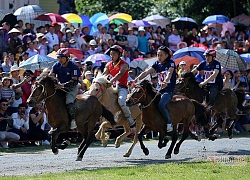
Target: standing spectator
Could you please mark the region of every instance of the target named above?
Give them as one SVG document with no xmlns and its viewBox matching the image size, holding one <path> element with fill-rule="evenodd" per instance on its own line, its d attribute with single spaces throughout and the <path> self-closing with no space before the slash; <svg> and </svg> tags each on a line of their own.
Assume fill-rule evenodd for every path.
<svg viewBox="0 0 250 180">
<path fill-rule="evenodd" d="M 8 103 L 8 105 L 12 104 L 14 101 L 14 99 L 15 93 L 11 87 L 11 86 L 13 83 L 12 79 L 9 77 L 4 77 L 2 80 L 2 88 L 0 90 L 0 99 L 6 99 Z M 9 109 L 8 110 L 9 112 Z"/>
<path fill-rule="evenodd" d="M 65 34 L 62 38 L 62 41 L 66 40 L 69 41 L 73 38 L 73 34 L 71 30 L 69 29 L 67 29 Z"/>
<path fill-rule="evenodd" d="M 42 36 L 44 37 L 41 37 L 41 40 L 39 44 L 38 45 L 38 50 L 41 52 L 38 54 L 45 56 L 49 53 L 47 52 L 48 48 L 48 46 L 47 42 L 48 44 L 46 36 Z"/>
<path fill-rule="evenodd" d="M 48 40 L 49 51 L 48 51 L 49 53 L 52 52 L 53 46 L 55 44 L 59 44 L 59 40 L 57 34 L 54 33 L 55 29 L 53 28 L 55 27 L 49 26 L 49 31 L 46 35 L 47 40 Z"/>
<path fill-rule="evenodd" d="M 21 54 L 17 63 L 18 65 L 19 66 L 28 59 L 29 53 L 25 51 L 26 52 L 24 52 Z"/>
<path fill-rule="evenodd" d="M 57 0 L 57 2 L 59 5 L 59 10 L 58 14 L 62 15 L 68 13 L 76 12 L 75 8 L 75 4 L 74 0 Z"/>
<path fill-rule="evenodd" d="M 164 33 L 165 39 L 165 46 L 169 47 L 169 44 L 168 39 L 172 32 L 171 29 L 170 25 L 168 25 L 170 24 L 166 25 L 165 34 Z"/>
<path fill-rule="evenodd" d="M 107 29 L 104 25 L 103 27 L 102 25 L 101 32 L 102 33 L 99 38 L 101 43 L 105 42 L 105 44 L 110 37 L 111 39 L 111 35 L 109 34 L 107 34 Z"/>
<path fill-rule="evenodd" d="M 148 51 L 149 53 L 149 48 L 148 41 L 147 37 L 145 35 L 145 31 L 144 27 L 140 26 L 138 29 L 139 33 L 138 38 L 138 49 L 139 51 L 144 53 L 145 55 Z"/>
<path fill-rule="evenodd" d="M 34 46 L 34 42 L 32 41 L 31 41 L 27 43 L 28 47 L 29 48 L 25 51 L 28 53 L 29 53 L 28 58 L 29 58 L 37 54 L 38 54 L 38 52 L 35 48 Z"/>
<path fill-rule="evenodd" d="M 187 45 L 189 46 L 193 44 L 198 44 L 200 41 L 198 36 L 197 35 L 197 29 L 195 28 L 192 29 L 192 35 L 191 33 L 188 37 Z"/>
<path fill-rule="evenodd" d="M 8 51 L 9 47 L 8 42 L 8 38 L 6 41 L 5 36 L 5 32 L 6 30 L 2 27 L 0 27 L 0 53 L 2 53 Z"/>
<path fill-rule="evenodd" d="M 8 132 L 6 131 L 7 127 L 12 127 L 13 125 L 13 121 L 8 115 L 6 112 L 6 111 L 8 107 L 8 101 L 5 99 L 0 99 L 0 141 L 3 141 L 1 142 L 0 142 L 3 148 L 8 148 L 7 142 L 5 141 L 17 141 L 21 138 L 20 137 L 19 135 L 12 132 Z"/>
<path fill-rule="evenodd" d="M 27 34 L 30 33 L 34 35 L 35 35 L 35 33 L 31 28 L 31 24 L 29 23 L 25 23 L 25 29 L 23 30 L 23 34 Z"/>
<path fill-rule="evenodd" d="M 3 60 L 5 61 L 2 63 L 2 68 L 4 72 L 9 73 L 10 71 L 11 66 L 10 59 L 8 55 L 6 55 Z"/>
<path fill-rule="evenodd" d="M 128 31 L 129 34 L 127 35 L 128 45 L 126 47 L 130 52 L 130 53 L 133 57 L 134 51 L 138 46 L 138 38 L 133 34 L 134 32 L 133 28 L 129 28 Z"/>
<path fill-rule="evenodd" d="M 18 134 L 20 136 L 20 140 L 26 140 L 29 133 L 29 127 L 28 116 L 27 118 L 25 111 L 26 113 L 26 106 L 23 104 L 19 104 L 18 108 L 18 112 L 12 114 L 11 117 L 13 120 L 13 128 L 12 128 L 8 131 L 11 132 Z"/>
<path fill-rule="evenodd" d="M 165 38 L 163 34 L 161 26 L 158 26 L 156 32 L 154 34 L 154 38 L 156 45 L 156 47 L 154 48 L 158 49 L 158 47 L 162 46 L 165 40 Z"/>
<path fill-rule="evenodd" d="M 97 23 L 97 32 L 96 30 L 93 34 L 93 36 L 95 39 L 100 37 L 102 34 L 101 30 L 102 26 L 103 25 L 99 23 L 98 25 Z"/>
<path fill-rule="evenodd" d="M 58 37 L 59 42 L 62 42 L 62 38 L 64 35 L 64 34 L 61 30 L 61 25 L 57 23 L 52 23 L 52 25 L 54 28 L 54 32 Z"/>
<path fill-rule="evenodd" d="M 73 39 L 74 39 L 76 43 L 76 47 L 79 49 L 82 49 L 82 46 L 85 46 L 87 44 L 85 40 L 80 36 L 80 30 L 79 29 L 75 29 L 74 32 Z"/>
<path fill-rule="evenodd" d="M 16 48 L 21 45 L 22 45 L 22 43 L 21 39 L 18 38 L 19 34 L 21 34 L 20 31 L 15 28 L 13 28 L 13 29 L 8 32 L 8 33 L 10 37 L 8 40 L 8 42 L 10 46 L 10 51 L 12 54 L 16 54 Z"/>
<path fill-rule="evenodd" d="M 91 80 L 93 75 L 91 71 L 86 71 L 85 74 L 85 79 L 83 81 L 84 85 L 85 83 L 86 91 L 88 91 L 91 85 Z"/>
<path fill-rule="evenodd" d="M 124 49 L 127 44 L 128 46 L 128 41 L 126 36 L 123 35 L 123 31 L 124 31 L 122 26 L 119 26 L 118 29 L 118 34 L 115 36 L 116 44 L 120 46 Z"/>
<path fill-rule="evenodd" d="M 181 39 L 179 35 L 178 34 L 178 30 L 174 28 L 172 32 L 174 32 L 169 36 L 168 40 L 169 46 L 169 48 L 173 53 L 177 51 L 178 50 L 177 45 L 180 41 L 181 43 Z"/>
<path fill-rule="evenodd" d="M 91 42 L 89 41 L 93 39 L 93 36 L 89 35 L 90 28 L 86 26 L 84 26 L 81 31 L 82 33 L 82 37 L 87 43 Z"/>
</svg>

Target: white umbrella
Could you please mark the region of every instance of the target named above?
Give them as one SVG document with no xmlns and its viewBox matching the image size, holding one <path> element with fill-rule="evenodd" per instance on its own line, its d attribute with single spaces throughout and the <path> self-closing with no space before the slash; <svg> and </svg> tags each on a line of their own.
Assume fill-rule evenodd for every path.
<svg viewBox="0 0 250 180">
<path fill-rule="evenodd" d="M 14 15 L 16 15 L 18 20 L 22 19 L 23 21 L 23 19 L 27 20 L 31 20 L 38 16 L 39 15 L 46 13 L 45 10 L 40 7 L 41 6 L 35 5 L 26 5 L 28 6 L 24 6 L 17 9 L 14 13 Z"/>
<path fill-rule="evenodd" d="M 162 26 L 160 27 L 165 28 L 166 25 L 170 24 L 170 19 L 165 17 L 158 14 L 157 15 L 153 15 L 145 18 L 143 20 L 147 21 L 154 22 L 158 25 L 156 26 Z"/>
<path fill-rule="evenodd" d="M 85 59 L 84 63 L 88 62 L 86 61 L 91 61 L 92 63 L 101 62 L 99 61 L 103 62 L 107 62 L 112 59 L 111 58 L 111 57 L 106 54 L 95 54 L 91 55 Z"/>
</svg>

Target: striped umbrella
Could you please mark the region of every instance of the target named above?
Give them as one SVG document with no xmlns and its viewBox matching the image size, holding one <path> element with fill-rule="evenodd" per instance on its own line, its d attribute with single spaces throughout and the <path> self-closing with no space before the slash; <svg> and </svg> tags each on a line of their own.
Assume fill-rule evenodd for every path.
<svg viewBox="0 0 250 180">
<path fill-rule="evenodd" d="M 14 15 L 16 15 L 18 20 L 22 19 L 22 20 L 26 19 L 24 20 L 31 20 L 38 16 L 39 15 L 46 13 L 44 12 L 46 11 L 39 6 L 37 5 L 26 5 L 28 6 L 24 6 L 17 9 L 14 13 Z"/>
<path fill-rule="evenodd" d="M 216 60 L 220 62 L 222 67 L 229 69 L 238 70 L 246 70 L 247 65 L 245 61 L 243 60 L 239 54 L 232 50 L 226 49 L 219 49 L 221 50 L 217 50 L 216 55 Z"/>
<path fill-rule="evenodd" d="M 109 17 L 110 22 L 111 21 L 115 19 L 120 20 L 122 22 L 127 23 L 132 21 L 132 16 L 128 14 L 124 13 L 118 13 L 116 14 L 115 14 Z"/>
<path fill-rule="evenodd" d="M 0 9 L 0 21 L 3 20 L 3 19 L 5 15 L 4 11 Z"/>
</svg>

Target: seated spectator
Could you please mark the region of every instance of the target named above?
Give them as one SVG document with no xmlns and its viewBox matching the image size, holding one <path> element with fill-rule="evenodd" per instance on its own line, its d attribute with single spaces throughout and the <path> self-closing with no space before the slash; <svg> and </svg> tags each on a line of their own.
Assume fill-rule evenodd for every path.
<svg viewBox="0 0 250 180">
<path fill-rule="evenodd" d="M 28 56 L 29 58 L 37 54 L 39 54 L 37 50 L 36 50 L 34 46 L 34 42 L 33 41 L 29 41 L 28 43 L 27 41 L 28 49 L 25 51 L 30 54 Z"/>
<path fill-rule="evenodd" d="M 224 78 L 223 79 L 223 89 L 233 89 L 232 79 L 233 77 L 233 72 L 230 70 L 226 70 L 223 74 Z"/>
<path fill-rule="evenodd" d="M 181 61 L 179 64 L 179 69 L 177 74 L 179 75 L 179 78 L 181 74 L 187 70 L 185 70 L 186 66 L 186 62 L 185 61 Z"/>
<path fill-rule="evenodd" d="M 18 66 L 19 64 L 19 58 L 24 51 L 24 49 L 22 45 L 18 46 L 16 48 L 15 60 L 17 63 Z"/>
<path fill-rule="evenodd" d="M 45 56 L 48 54 L 48 42 L 46 36 L 42 36 L 37 48 L 38 48 L 38 49 L 40 53 L 38 54 Z"/>
<path fill-rule="evenodd" d="M 13 121 L 8 115 L 6 112 L 6 111 L 8 107 L 8 101 L 5 99 L 0 99 L 0 140 L 1 142 L 0 143 L 3 148 L 9 148 L 6 141 L 18 141 L 20 138 L 21 137 L 17 134 L 12 132 L 8 132 L 7 129 L 8 126 L 9 128 L 13 127 Z"/>
<path fill-rule="evenodd" d="M 83 82 L 86 86 L 86 90 L 90 90 L 89 89 L 91 85 L 91 80 L 93 75 L 91 71 L 86 71 L 85 74 L 85 80 L 84 78 Z"/>
<path fill-rule="evenodd" d="M 17 62 L 18 66 L 19 66 L 28 59 L 29 53 L 25 51 L 25 52 L 22 53 L 19 58 Z"/>
<path fill-rule="evenodd" d="M 8 104 L 9 105 L 13 103 L 14 101 L 15 92 L 14 91 L 11 87 L 12 83 L 13 85 L 13 80 L 9 77 L 4 77 L 2 80 L 2 88 L 0 90 L 0 99 L 3 99 L 7 100 Z"/>
<path fill-rule="evenodd" d="M 26 106 L 23 104 L 19 104 L 18 108 L 18 112 L 11 115 L 11 117 L 13 120 L 13 128 L 12 128 L 8 131 L 11 132 L 18 134 L 20 136 L 20 140 L 22 141 L 27 139 L 29 132 L 29 125 L 28 118 L 25 113 L 26 111 Z"/>
<path fill-rule="evenodd" d="M 10 58 L 7 54 L 6 57 L 5 55 L 3 60 L 5 61 L 2 63 L 2 68 L 4 72 L 9 73 L 10 71 L 11 65 L 10 61 Z"/>
</svg>

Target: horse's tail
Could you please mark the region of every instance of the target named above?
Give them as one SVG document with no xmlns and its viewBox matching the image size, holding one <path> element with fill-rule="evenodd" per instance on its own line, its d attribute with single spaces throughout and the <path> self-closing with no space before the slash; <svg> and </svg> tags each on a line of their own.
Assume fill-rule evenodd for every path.
<svg viewBox="0 0 250 180">
<path fill-rule="evenodd" d="M 102 105 L 102 116 L 108 120 L 111 124 L 112 125 L 116 125 L 116 123 L 114 119 L 114 115 L 108 110 L 105 108 L 106 107 Z"/>
</svg>

